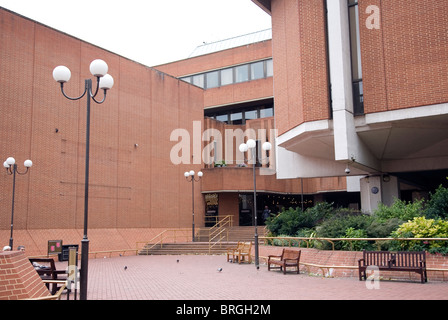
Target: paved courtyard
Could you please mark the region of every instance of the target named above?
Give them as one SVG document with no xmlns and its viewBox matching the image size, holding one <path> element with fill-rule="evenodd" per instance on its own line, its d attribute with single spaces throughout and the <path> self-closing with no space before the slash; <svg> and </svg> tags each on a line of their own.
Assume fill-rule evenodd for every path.
<svg viewBox="0 0 448 320">
<path fill-rule="evenodd" d="M 420 282 L 385 280 L 379 282 L 379 287 L 370 282 L 362 282 L 355 278 L 325 278 L 303 274 L 288 273 L 284 275 L 281 271 L 268 271 L 266 264 L 261 264 L 258 271 L 253 264 L 238 264 L 226 262 L 226 257 L 222 255 L 209 256 L 205 255 L 184 255 L 180 256 L 133 256 L 90 259 L 89 267 L 88 300 L 257 300 L 444 300 L 448 299 L 448 282 L 429 282 L 422 285 Z M 366 287 L 370 283 L 372 288 Z"/>
</svg>

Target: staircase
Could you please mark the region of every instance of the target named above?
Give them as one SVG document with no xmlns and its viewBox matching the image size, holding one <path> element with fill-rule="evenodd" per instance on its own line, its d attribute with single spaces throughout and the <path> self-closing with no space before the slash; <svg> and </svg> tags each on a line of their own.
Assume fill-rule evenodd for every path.
<svg viewBox="0 0 448 320">
<path fill-rule="evenodd" d="M 228 242 L 223 242 L 219 245 L 215 246 L 210 249 L 209 242 L 188 242 L 186 243 L 173 243 L 163 244 L 162 246 L 158 245 L 149 249 L 147 249 L 153 245 L 150 244 L 146 245 L 143 249 L 139 251 L 139 255 L 176 255 L 199 254 L 216 254 L 224 254 L 227 248 L 231 247 L 236 245 L 236 243 Z"/>
<path fill-rule="evenodd" d="M 231 242 L 245 241 L 246 242 L 250 241 L 254 242 L 254 236 L 255 230 L 253 226 L 235 226 L 231 227 L 225 228 L 224 234 L 226 241 Z M 197 237 L 197 241 L 202 242 L 209 242 L 209 228 L 203 228 L 198 231 Z M 265 236 L 265 230 L 263 226 L 257 228 L 259 236 Z"/>
<path fill-rule="evenodd" d="M 254 227 L 241 227 L 237 226 L 235 227 L 231 227 L 225 228 L 224 235 L 225 233 L 225 239 L 221 242 L 216 244 L 210 248 L 209 235 L 209 228 L 200 228 L 196 236 L 196 242 L 168 243 L 153 245 L 155 244 L 147 244 L 139 251 L 139 255 L 175 255 L 198 254 L 224 254 L 227 248 L 235 246 L 239 240 L 245 242 L 254 241 Z M 265 236 L 265 230 L 263 226 L 257 228 L 258 234 L 260 236 Z"/>
</svg>

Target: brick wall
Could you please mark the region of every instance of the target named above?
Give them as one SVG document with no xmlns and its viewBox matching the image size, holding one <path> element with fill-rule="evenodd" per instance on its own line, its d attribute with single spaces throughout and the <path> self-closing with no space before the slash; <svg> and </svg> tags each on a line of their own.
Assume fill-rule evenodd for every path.
<svg viewBox="0 0 448 320">
<path fill-rule="evenodd" d="M 153 67 L 158 70 L 177 77 L 223 68 L 225 67 L 268 58 L 272 57 L 272 40 L 268 40 L 259 42 L 204 55 L 161 65 Z"/>
<path fill-rule="evenodd" d="M 231 66 L 259 60 L 267 59 L 272 57 L 272 41 L 268 40 L 204 55 L 153 67 L 158 70 L 177 77 L 209 71 Z M 236 104 L 235 103 L 255 100 L 273 96 L 273 76 L 269 78 L 246 82 L 209 89 L 204 91 L 204 108 L 209 107 Z"/>
<path fill-rule="evenodd" d="M 66 65 L 72 71 L 72 79 L 64 86 L 68 95 L 77 96 L 82 93 L 85 79 L 92 78 L 89 71 L 90 61 L 101 58 L 107 62 L 115 83 L 104 104 L 98 105 L 92 102 L 90 152 L 89 228 L 138 228 L 187 227 L 191 224 L 188 213 L 191 206 L 191 187 L 185 180 L 183 173 L 188 170 L 199 171 L 200 165 L 173 165 L 170 159 L 170 150 L 177 143 L 169 141 L 173 129 L 183 128 L 192 132 L 193 121 L 203 121 L 203 91 L 156 70 L 149 68 L 0 8 L 0 111 L 0 147 L 2 160 L 13 155 L 22 171 L 25 159 L 31 159 L 34 165 L 26 176 L 16 176 L 14 230 L 32 230 L 47 229 L 80 230 L 84 224 L 84 185 L 86 102 L 85 98 L 78 102 L 69 101 L 61 95 L 59 84 L 53 80 L 52 71 L 57 65 Z M 12 177 L 2 173 L 0 177 L 0 229 L 8 230 L 10 225 L 12 190 Z M 198 221 L 202 222 L 203 204 L 201 193 L 197 192 L 195 200 Z"/>
<path fill-rule="evenodd" d="M 274 87 L 276 118 L 276 124 L 280 135 L 304 122 L 325 119 L 329 118 L 328 72 L 327 68 L 326 49 L 325 13 L 322 1 L 318 0 L 309 1 L 273 0 L 271 6 L 273 37 Z"/>
<path fill-rule="evenodd" d="M 10 251 L 6 252 L 0 252 L 0 300 L 14 300 L 34 298 L 50 296 L 50 294 L 37 272 L 33 268 L 27 257 L 24 253 L 15 251 Z"/>
<path fill-rule="evenodd" d="M 365 107 L 365 112 L 368 113 L 442 103 L 446 103 L 448 99 L 448 38 L 446 34 L 446 27 L 448 23 L 448 7 L 444 1 L 435 1 L 422 3 L 414 1 L 398 0 L 359 0 L 362 60 Z M 368 5 L 373 5 L 380 9 L 380 29 L 367 29 L 365 22 L 371 13 L 365 13 Z"/>
</svg>

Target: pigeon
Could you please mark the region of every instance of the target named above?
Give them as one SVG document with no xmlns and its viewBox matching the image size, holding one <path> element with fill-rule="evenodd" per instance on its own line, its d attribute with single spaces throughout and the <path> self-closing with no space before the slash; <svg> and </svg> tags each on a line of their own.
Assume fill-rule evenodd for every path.
<svg viewBox="0 0 448 320">
<path fill-rule="evenodd" d="M 217 271 L 220 272 L 222 271 L 222 268 L 218 268 Z"/>
<path fill-rule="evenodd" d="M 124 268 L 125 272 L 127 270 L 127 266 L 125 266 Z"/>
<path fill-rule="evenodd" d="M 179 263 L 179 259 L 177 259 L 177 263 Z"/>
</svg>

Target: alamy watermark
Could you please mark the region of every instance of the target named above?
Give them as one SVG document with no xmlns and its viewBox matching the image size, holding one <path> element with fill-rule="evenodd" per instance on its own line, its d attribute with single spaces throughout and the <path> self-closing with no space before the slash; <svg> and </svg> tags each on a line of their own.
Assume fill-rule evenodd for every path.
<svg viewBox="0 0 448 320">
<path fill-rule="evenodd" d="M 277 129 L 257 129 L 250 128 L 243 131 L 241 128 L 229 129 L 225 129 L 224 132 L 214 128 L 209 128 L 203 131 L 201 121 L 193 121 L 192 135 L 187 129 L 181 128 L 176 129 L 171 132 L 170 141 L 177 143 L 171 148 L 170 155 L 170 159 L 172 163 L 176 165 L 183 164 L 201 164 L 212 165 L 216 163 L 223 163 L 240 166 L 251 165 L 256 161 L 262 164 L 260 168 L 260 175 L 271 175 L 275 174 L 275 152 L 262 150 L 261 145 L 265 142 L 271 142 L 274 146 L 274 142 L 277 135 Z M 257 141 L 259 146 L 256 149 L 256 154 L 252 156 L 251 152 L 243 153 L 239 151 L 239 145 L 243 143 L 248 139 L 253 139 Z"/>
<path fill-rule="evenodd" d="M 366 276 L 369 272 L 371 274 L 366 277 L 366 282 L 365 284 L 367 289 L 372 290 L 372 289 L 376 290 L 380 289 L 380 271 L 378 267 L 379 266 L 368 266 L 366 269 Z"/>
<path fill-rule="evenodd" d="M 380 10 L 378 6 L 374 5 L 369 5 L 366 9 L 366 14 L 369 14 L 368 19 L 367 17 L 365 24 L 368 30 L 376 29 L 380 29 Z"/>
</svg>

